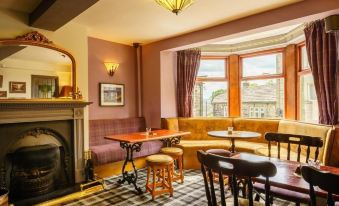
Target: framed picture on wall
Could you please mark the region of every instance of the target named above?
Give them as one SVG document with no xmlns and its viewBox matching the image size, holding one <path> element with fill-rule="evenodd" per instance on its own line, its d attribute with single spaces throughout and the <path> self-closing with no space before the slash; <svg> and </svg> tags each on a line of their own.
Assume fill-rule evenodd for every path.
<svg viewBox="0 0 339 206">
<path fill-rule="evenodd" d="M 102 83 L 99 84 L 100 92 L 99 90 L 100 98 L 100 106 L 124 106 L 124 85 L 122 84 Z"/>
<path fill-rule="evenodd" d="M 0 91 L 0 99 L 5 98 L 7 98 L 7 91 Z"/>
<path fill-rule="evenodd" d="M 4 76 L 0 75 L 0 88 L 2 88 L 3 82 L 3 77 Z"/>
<path fill-rule="evenodd" d="M 26 93 L 26 82 L 16 82 L 12 81 L 10 82 L 9 83 L 9 92 L 12 93 Z"/>
</svg>

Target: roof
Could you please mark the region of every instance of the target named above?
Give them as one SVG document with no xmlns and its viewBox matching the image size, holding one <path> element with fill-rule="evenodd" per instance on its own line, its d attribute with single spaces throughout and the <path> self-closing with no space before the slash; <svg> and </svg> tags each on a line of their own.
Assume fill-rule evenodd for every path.
<svg viewBox="0 0 339 206">
<path fill-rule="evenodd" d="M 241 94 L 242 102 L 255 103 L 261 103 L 259 102 L 265 103 L 272 102 L 276 102 L 277 95 L 276 90 L 276 85 L 252 85 L 246 87 L 248 88 L 241 90 Z M 223 103 L 227 103 L 227 100 L 226 93 L 221 93 L 223 94 L 218 95 L 213 99 L 212 104 Z"/>
</svg>

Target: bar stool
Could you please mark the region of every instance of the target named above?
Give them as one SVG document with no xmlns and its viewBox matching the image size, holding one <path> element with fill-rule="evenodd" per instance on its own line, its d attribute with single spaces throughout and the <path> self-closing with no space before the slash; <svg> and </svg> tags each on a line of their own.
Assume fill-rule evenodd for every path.
<svg viewBox="0 0 339 206">
<path fill-rule="evenodd" d="M 152 196 L 152 200 L 154 200 L 155 196 L 167 193 L 169 193 L 171 198 L 173 195 L 172 179 L 173 163 L 174 162 L 173 158 L 167 155 L 161 154 L 157 154 L 155 155 L 151 155 L 146 158 L 147 168 L 146 190 L 150 192 Z M 151 183 L 149 183 L 151 172 L 153 174 Z M 161 187 L 163 189 L 157 189 Z"/>
<path fill-rule="evenodd" d="M 177 168 L 173 167 L 173 181 L 181 180 L 179 181 L 182 183 L 184 182 L 183 167 L 183 150 L 179 148 L 173 147 L 163 147 L 160 152 L 163 154 L 170 155 L 177 164 Z"/>
</svg>

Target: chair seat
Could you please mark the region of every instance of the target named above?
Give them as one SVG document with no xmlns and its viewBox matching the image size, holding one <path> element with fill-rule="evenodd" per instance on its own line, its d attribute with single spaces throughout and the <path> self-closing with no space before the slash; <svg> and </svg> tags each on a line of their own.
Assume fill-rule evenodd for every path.
<svg viewBox="0 0 339 206">
<path fill-rule="evenodd" d="M 248 206 L 249 204 L 249 203 L 248 199 L 240 198 L 238 198 L 238 200 L 239 206 Z M 253 206 L 265 206 L 265 203 L 256 201 L 253 201 Z"/>
<path fill-rule="evenodd" d="M 268 147 L 260 147 L 255 150 L 255 154 L 263 156 L 268 156 L 269 152 Z M 282 147 L 280 149 L 280 158 L 282 159 L 286 159 L 287 161 L 287 155 L 288 151 L 286 148 Z M 276 146 L 272 146 L 271 149 L 271 157 L 278 158 L 278 147 Z M 290 160 L 297 161 L 298 152 L 290 151 Z M 300 154 L 300 162 L 306 162 L 306 156 L 302 154 Z"/>
<path fill-rule="evenodd" d="M 173 158 L 167 155 L 161 154 L 154 154 L 156 155 L 151 155 L 147 157 L 146 156 L 146 161 L 148 165 L 154 165 L 158 164 L 167 165 L 173 163 Z"/>
<path fill-rule="evenodd" d="M 231 157 L 233 153 L 227 150 L 223 149 L 210 149 L 205 152 L 209 153 L 214 154 L 226 157 Z"/>
<path fill-rule="evenodd" d="M 309 203 L 310 199 L 308 194 L 302 193 L 297 192 L 272 186 L 270 187 L 270 191 L 273 197 L 275 197 L 293 202 L 305 203 Z M 263 193 L 265 190 L 265 185 L 257 182 L 253 184 L 253 187 L 259 192 Z"/>
<path fill-rule="evenodd" d="M 183 155 L 183 150 L 179 148 L 175 147 L 165 147 L 161 149 L 160 152 L 164 154 L 172 155 L 177 156 Z"/>
</svg>

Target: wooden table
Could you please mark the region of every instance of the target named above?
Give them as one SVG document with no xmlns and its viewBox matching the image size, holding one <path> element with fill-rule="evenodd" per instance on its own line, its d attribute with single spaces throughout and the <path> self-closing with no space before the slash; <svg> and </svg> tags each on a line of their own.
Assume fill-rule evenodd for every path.
<svg viewBox="0 0 339 206">
<path fill-rule="evenodd" d="M 146 132 L 133 133 L 127 134 L 123 134 L 106 136 L 105 139 L 116 141 L 120 141 L 120 147 L 126 150 L 126 158 L 123 165 L 122 170 L 122 179 L 118 180 L 119 184 L 122 184 L 126 182 L 129 184 L 133 184 L 138 194 L 142 194 L 141 188 L 137 186 L 138 173 L 135 167 L 133 155 L 134 152 L 138 152 L 141 150 L 142 144 L 145 142 L 158 140 L 162 141 L 165 147 L 170 147 L 174 144 L 179 144 L 182 136 L 191 134 L 189 132 L 185 132 L 165 130 L 154 130 L 151 135 L 147 135 Z M 130 173 L 127 171 L 125 171 L 126 164 L 130 162 L 132 164 L 134 172 Z"/>
<path fill-rule="evenodd" d="M 231 152 L 234 153 L 235 151 L 235 139 L 244 139 L 257 138 L 261 136 L 261 134 L 256 132 L 244 131 L 233 131 L 232 133 L 228 133 L 228 131 L 210 131 L 209 130 L 208 135 L 214 137 L 230 139 L 231 141 Z"/>
<path fill-rule="evenodd" d="M 273 177 L 270 178 L 270 185 L 273 186 L 289 190 L 309 194 L 309 184 L 300 176 L 295 175 L 294 173 L 297 168 L 300 164 L 299 162 L 285 160 L 281 160 L 276 158 L 272 158 L 245 153 L 239 153 L 232 157 L 235 158 L 242 159 L 256 162 L 261 161 L 271 161 L 277 168 L 277 174 Z M 328 171 L 335 174 L 339 174 L 339 168 L 327 166 L 321 166 L 321 170 Z M 326 197 L 327 193 L 317 187 L 315 187 L 316 196 L 317 195 L 322 197 Z M 265 184 L 265 177 L 258 177 L 253 180 Z M 339 198 L 338 195 L 335 199 Z"/>
</svg>

